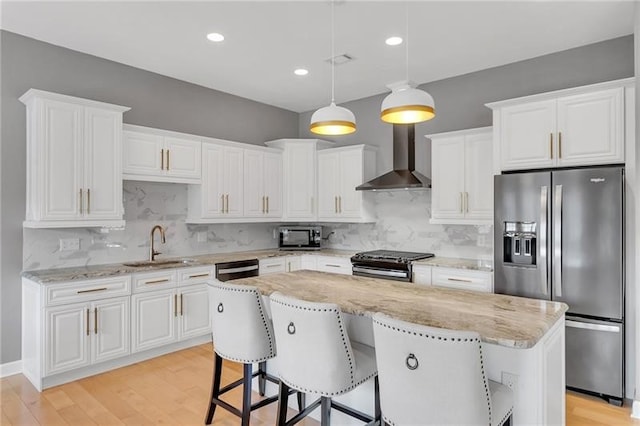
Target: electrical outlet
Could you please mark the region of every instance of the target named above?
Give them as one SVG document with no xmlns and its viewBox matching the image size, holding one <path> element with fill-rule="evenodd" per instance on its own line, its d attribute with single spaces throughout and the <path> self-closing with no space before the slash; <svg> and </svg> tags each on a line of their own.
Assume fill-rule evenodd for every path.
<svg viewBox="0 0 640 426">
<path fill-rule="evenodd" d="M 207 231 L 201 231 L 197 232 L 197 242 L 202 243 L 207 242 Z"/>
<path fill-rule="evenodd" d="M 80 240 L 77 238 L 69 238 L 67 239 L 60 239 L 59 242 L 59 251 L 75 251 L 79 250 L 80 246 Z"/>
<path fill-rule="evenodd" d="M 502 374 L 501 379 L 501 383 L 506 386 L 510 388 L 514 394 L 514 400 L 517 389 L 518 385 L 518 375 L 506 372 L 503 371 Z"/>
</svg>

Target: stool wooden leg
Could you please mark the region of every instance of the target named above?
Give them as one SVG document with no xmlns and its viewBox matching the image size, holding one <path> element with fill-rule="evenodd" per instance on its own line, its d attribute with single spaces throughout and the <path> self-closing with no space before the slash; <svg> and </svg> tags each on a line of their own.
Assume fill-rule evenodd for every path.
<svg viewBox="0 0 640 426">
<path fill-rule="evenodd" d="M 377 375 L 376 374 L 374 381 L 374 416 L 375 424 L 378 425 L 382 425 L 382 422 L 379 391 L 379 379 Z"/>
<path fill-rule="evenodd" d="M 214 371 L 212 388 L 209 408 L 205 422 L 208 425 L 212 423 L 212 421 L 216 407 L 216 405 L 213 400 L 218 398 L 220 389 L 221 378 L 222 362 L 222 358 L 216 353 L 214 357 Z"/>
<path fill-rule="evenodd" d="M 260 373 L 258 377 L 258 381 L 259 395 L 261 396 L 265 396 L 266 386 L 266 368 L 267 364 L 266 361 L 264 361 L 259 363 L 259 371 Z"/>
<path fill-rule="evenodd" d="M 330 426 L 331 403 L 331 399 L 325 396 L 321 397 L 321 426 Z"/>
<path fill-rule="evenodd" d="M 285 384 L 281 380 L 279 387 L 279 394 L 277 416 L 277 426 L 286 426 L 286 420 L 288 401 L 289 392 L 290 388 Z"/>
<path fill-rule="evenodd" d="M 303 411 L 306 406 L 306 394 L 302 392 L 298 391 L 297 392 L 297 397 L 298 409 L 300 412 Z"/>
<path fill-rule="evenodd" d="M 252 363 L 248 363 L 243 366 L 244 373 L 243 380 L 243 404 L 241 424 L 243 426 L 249 426 L 250 415 L 251 411 L 251 393 L 252 371 Z"/>
</svg>

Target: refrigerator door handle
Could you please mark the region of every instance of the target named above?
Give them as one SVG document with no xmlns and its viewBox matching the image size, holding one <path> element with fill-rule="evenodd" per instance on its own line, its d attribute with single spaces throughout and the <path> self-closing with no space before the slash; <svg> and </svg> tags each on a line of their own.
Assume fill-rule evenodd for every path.
<svg viewBox="0 0 640 426">
<path fill-rule="evenodd" d="M 544 295 L 548 295 L 549 279 L 548 274 L 547 243 L 547 225 L 548 209 L 549 205 L 548 200 L 548 186 L 542 186 L 540 192 L 540 244 L 538 245 L 539 251 L 540 269 L 539 267 L 541 278 L 540 276 L 541 289 Z"/>
<path fill-rule="evenodd" d="M 554 258 L 553 271 L 553 276 L 555 291 L 557 297 L 562 297 L 562 207 L 562 185 L 555 185 L 555 192 L 554 214 L 553 247 L 553 254 Z"/>
<path fill-rule="evenodd" d="M 613 332 L 618 333 L 621 331 L 620 326 L 606 325 L 587 323 L 583 322 L 579 322 L 571 320 L 565 320 L 565 324 L 567 327 L 598 331 Z"/>
</svg>

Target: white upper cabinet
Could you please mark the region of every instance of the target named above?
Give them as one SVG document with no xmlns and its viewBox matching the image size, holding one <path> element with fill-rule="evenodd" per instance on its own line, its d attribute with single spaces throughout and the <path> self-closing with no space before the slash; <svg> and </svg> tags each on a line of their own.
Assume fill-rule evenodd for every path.
<svg viewBox="0 0 640 426">
<path fill-rule="evenodd" d="M 129 108 L 31 89 L 19 99 L 27 106 L 27 199 L 25 227 L 76 227 L 99 226 L 122 226 L 122 140 L 122 116 Z"/>
<path fill-rule="evenodd" d="M 282 152 L 275 150 L 244 149 L 244 217 L 267 218 L 280 218 L 282 214 Z"/>
<path fill-rule="evenodd" d="M 491 223 L 493 215 L 492 128 L 483 128 L 444 133 L 426 136 L 432 140 L 432 207 L 431 222 L 436 223 L 467 224 L 478 224 Z"/>
<path fill-rule="evenodd" d="M 494 132 L 497 144 L 494 153 L 500 164 L 499 171 L 506 170 L 528 169 L 624 163 L 624 88 L 633 83 L 633 79 L 621 80 L 487 104 L 493 110 Z"/>
<path fill-rule="evenodd" d="M 194 136 L 140 126 L 124 125 L 124 135 L 123 166 L 124 179 L 164 182 L 187 183 L 200 183 L 201 177 L 201 140 Z"/>
<path fill-rule="evenodd" d="M 265 143 L 269 146 L 283 150 L 283 210 L 282 219 L 286 221 L 312 221 L 317 219 L 317 197 L 316 188 L 317 182 L 316 149 L 331 146 L 331 142 L 314 139 L 281 139 Z"/>
<path fill-rule="evenodd" d="M 243 192 L 244 168 L 244 150 L 231 143 L 220 140 L 216 143 L 202 143 L 202 183 L 198 185 L 190 185 L 188 195 L 188 223 L 222 222 L 230 218 L 241 218 L 244 213 L 244 196 Z"/>
<path fill-rule="evenodd" d="M 373 220 L 373 211 L 370 201 L 362 191 L 356 191 L 355 187 L 375 177 L 375 151 L 371 148 L 364 145 L 356 145 L 345 147 L 321 150 L 317 153 L 318 163 L 318 220 L 333 222 L 364 222 Z"/>
</svg>

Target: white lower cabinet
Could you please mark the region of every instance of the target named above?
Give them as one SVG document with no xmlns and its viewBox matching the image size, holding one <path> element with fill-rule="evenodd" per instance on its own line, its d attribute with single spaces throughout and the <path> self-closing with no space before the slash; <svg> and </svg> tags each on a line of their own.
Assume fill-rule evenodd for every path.
<svg viewBox="0 0 640 426">
<path fill-rule="evenodd" d="M 325 272 L 348 275 L 352 275 L 352 266 L 350 258 L 347 257 L 329 256 L 316 255 L 316 266 L 315 270 Z"/>
<path fill-rule="evenodd" d="M 140 291 L 132 296 L 132 352 L 137 352 L 169 344 L 175 342 L 210 333 L 208 294 L 206 281 L 211 278 L 212 268 L 208 267 L 201 267 L 177 271 L 154 272 L 135 275 L 134 282 L 149 285 L 171 286 L 171 288 L 149 291 L 148 287 L 134 287 L 134 291 Z"/>
<path fill-rule="evenodd" d="M 412 282 L 417 284 L 424 285 L 431 285 L 432 281 L 431 282 L 432 276 L 432 269 L 430 266 L 420 265 L 414 265 L 412 268 Z"/>
<path fill-rule="evenodd" d="M 259 259 L 259 275 L 264 275 L 274 273 L 286 272 L 286 257 L 271 257 L 273 258 Z"/>
<path fill-rule="evenodd" d="M 129 296 L 97 301 L 90 303 L 83 303 L 47 308 L 45 312 L 45 353 L 47 354 L 45 362 L 45 375 L 50 375 L 127 355 L 130 351 L 129 340 Z"/>
<path fill-rule="evenodd" d="M 291 272 L 303 269 L 302 266 L 302 256 L 287 256 L 286 259 L 286 270 L 287 272 Z"/>
<path fill-rule="evenodd" d="M 432 270 L 432 285 L 437 286 L 457 289 L 470 290 L 485 292 L 493 292 L 493 286 L 492 273 L 484 271 L 434 267 Z"/>
</svg>

